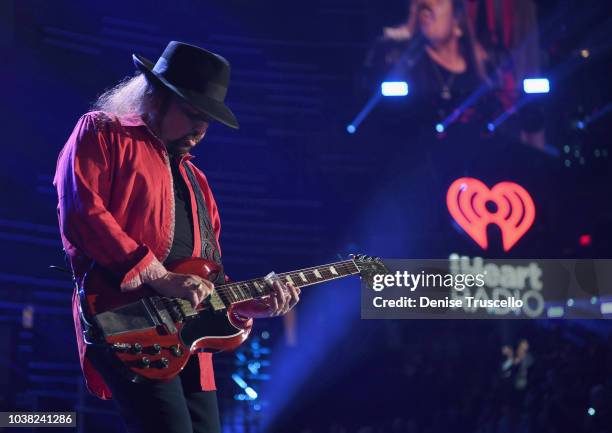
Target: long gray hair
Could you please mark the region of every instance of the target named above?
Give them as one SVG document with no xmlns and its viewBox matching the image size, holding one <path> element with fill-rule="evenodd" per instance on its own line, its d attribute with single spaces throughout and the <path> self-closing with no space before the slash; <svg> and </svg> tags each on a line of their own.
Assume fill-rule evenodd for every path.
<svg viewBox="0 0 612 433">
<path fill-rule="evenodd" d="M 161 98 L 166 94 L 160 85 L 149 79 L 143 74 L 139 72 L 134 76 L 129 76 L 122 79 L 119 83 L 103 92 L 91 106 L 91 111 L 105 111 L 119 116 L 131 114 L 137 114 L 141 115 L 149 113 L 159 106 Z"/>
</svg>

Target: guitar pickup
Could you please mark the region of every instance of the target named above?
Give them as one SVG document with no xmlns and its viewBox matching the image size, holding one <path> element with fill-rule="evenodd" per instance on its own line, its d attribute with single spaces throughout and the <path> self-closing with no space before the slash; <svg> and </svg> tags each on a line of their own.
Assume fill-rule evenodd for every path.
<svg viewBox="0 0 612 433">
<path fill-rule="evenodd" d="M 208 301 L 213 309 L 214 312 L 219 312 L 223 311 L 227 308 L 225 304 L 220 296 L 216 290 L 213 290 L 208 299 Z"/>
</svg>

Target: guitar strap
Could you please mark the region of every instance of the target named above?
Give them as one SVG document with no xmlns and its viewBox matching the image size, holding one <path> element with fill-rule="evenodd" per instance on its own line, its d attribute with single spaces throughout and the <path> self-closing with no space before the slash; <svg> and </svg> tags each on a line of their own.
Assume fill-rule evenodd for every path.
<svg viewBox="0 0 612 433">
<path fill-rule="evenodd" d="M 214 231 L 210 219 L 203 193 L 196 178 L 195 174 L 189 164 L 184 164 L 185 171 L 193 189 L 196 200 L 201 243 L 201 257 L 213 261 L 218 264 L 222 265 L 220 252 Z M 220 284 L 224 283 L 224 273 L 220 272 L 217 278 L 213 283 Z"/>
</svg>

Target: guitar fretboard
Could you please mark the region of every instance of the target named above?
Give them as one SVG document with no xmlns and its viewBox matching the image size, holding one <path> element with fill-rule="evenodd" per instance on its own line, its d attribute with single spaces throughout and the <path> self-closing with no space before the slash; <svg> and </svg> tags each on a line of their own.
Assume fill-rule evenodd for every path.
<svg viewBox="0 0 612 433">
<path fill-rule="evenodd" d="M 359 269 L 353 260 L 348 260 L 330 264 L 298 270 L 290 272 L 277 274 L 278 279 L 284 283 L 291 283 L 297 287 L 303 287 L 320 283 L 360 273 Z M 226 284 L 216 287 L 215 291 L 219 294 L 226 306 L 236 303 L 264 297 L 270 294 L 271 289 L 265 278 L 258 278 L 239 282 Z"/>
</svg>

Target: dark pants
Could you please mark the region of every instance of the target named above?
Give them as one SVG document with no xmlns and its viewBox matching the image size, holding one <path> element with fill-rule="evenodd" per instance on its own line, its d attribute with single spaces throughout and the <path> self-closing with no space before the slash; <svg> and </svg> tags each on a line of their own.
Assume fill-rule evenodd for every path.
<svg viewBox="0 0 612 433">
<path fill-rule="evenodd" d="M 114 400 L 125 423 L 129 433 L 220 433 L 220 425 L 217 400 L 215 391 L 201 391 L 197 356 L 192 356 L 184 370 L 175 378 L 167 382 L 133 383 L 125 378 L 110 364 L 105 353 L 97 349 L 89 348 L 88 356 L 94 366 L 101 374 L 112 392 Z"/>
</svg>

